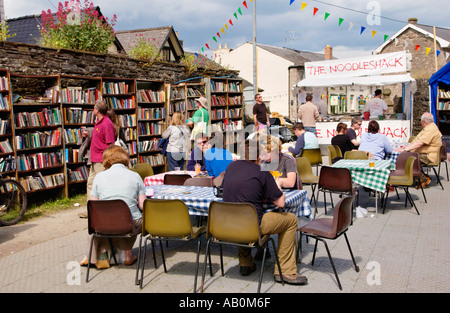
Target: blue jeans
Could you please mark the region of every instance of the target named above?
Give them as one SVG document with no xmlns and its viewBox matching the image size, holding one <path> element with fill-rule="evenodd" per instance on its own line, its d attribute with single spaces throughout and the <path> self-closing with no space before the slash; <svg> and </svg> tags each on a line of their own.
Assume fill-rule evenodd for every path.
<svg viewBox="0 0 450 313">
<path fill-rule="evenodd" d="M 179 167 L 181 171 L 182 170 L 184 169 L 184 165 L 185 161 L 183 155 L 184 157 L 184 153 L 176 152 L 175 153 L 167 152 L 167 159 L 169 171 L 174 171 L 176 166 L 177 167 Z"/>
<path fill-rule="evenodd" d="M 305 130 L 306 131 L 310 132 L 317 136 L 316 133 L 316 127 L 306 127 L 304 128 Z"/>
</svg>

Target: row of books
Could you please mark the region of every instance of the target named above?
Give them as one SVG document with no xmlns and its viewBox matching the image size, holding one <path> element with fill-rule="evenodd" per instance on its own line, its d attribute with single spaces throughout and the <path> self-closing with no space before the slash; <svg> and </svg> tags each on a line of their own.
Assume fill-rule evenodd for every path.
<svg viewBox="0 0 450 313">
<path fill-rule="evenodd" d="M 169 110 L 169 114 L 173 114 L 175 112 L 184 112 L 186 109 L 186 104 L 184 101 L 182 102 L 175 103 L 170 105 Z"/>
<path fill-rule="evenodd" d="M 96 118 L 92 110 L 84 110 L 81 108 L 65 108 L 63 109 L 64 119 L 65 123 L 72 124 L 94 124 L 95 122 L 95 118 Z"/>
<path fill-rule="evenodd" d="M 159 119 L 165 119 L 166 117 L 166 109 L 164 108 L 153 108 L 147 109 L 141 108 L 143 109 L 138 109 L 138 119 L 140 120 Z"/>
<path fill-rule="evenodd" d="M 223 119 L 227 118 L 227 115 L 226 110 L 222 109 L 213 109 L 215 110 L 211 110 L 211 119 Z"/>
<path fill-rule="evenodd" d="M 137 145 L 136 141 L 131 141 L 133 142 L 128 142 L 126 143 L 129 155 L 136 155 L 137 153 Z"/>
<path fill-rule="evenodd" d="M 140 102 L 150 103 L 153 102 L 165 102 L 165 95 L 164 91 L 155 91 L 141 89 L 137 91 L 137 101 Z"/>
<path fill-rule="evenodd" d="M 0 119 L 0 135 L 6 135 L 11 133 L 11 120 L 9 119 L 4 120 Z"/>
<path fill-rule="evenodd" d="M 1 78 L 0 76 L 0 90 L 9 90 L 9 81 L 7 77 L 2 76 Z"/>
<path fill-rule="evenodd" d="M 135 108 L 135 104 L 133 96 L 132 98 L 125 99 L 121 99 L 114 97 L 107 97 L 109 98 L 105 98 L 105 101 L 111 108 L 116 109 L 126 109 Z"/>
<path fill-rule="evenodd" d="M 51 126 L 56 126 L 61 125 L 61 111 L 57 108 L 45 108 L 40 112 L 22 112 L 15 114 L 16 127 L 30 127 Z"/>
<path fill-rule="evenodd" d="M 30 155 L 22 155 L 18 156 L 18 171 L 26 171 L 51 167 L 59 166 L 63 164 L 63 154 L 61 150 L 57 152 L 43 153 L 38 153 Z"/>
<path fill-rule="evenodd" d="M 34 176 L 28 176 L 19 179 L 19 183 L 24 187 L 25 191 L 32 191 L 41 190 L 53 187 L 61 186 L 65 184 L 64 178 L 64 174 L 62 173 L 44 176 L 39 172 Z"/>
<path fill-rule="evenodd" d="M 222 96 L 218 96 L 212 95 L 211 98 L 211 106 L 226 106 L 227 104 L 226 98 Z"/>
<path fill-rule="evenodd" d="M 199 97 L 204 95 L 204 89 L 203 91 L 201 90 L 189 87 L 187 90 L 188 96 L 189 97 Z"/>
<path fill-rule="evenodd" d="M 146 122 L 144 123 L 139 123 L 139 128 L 138 126 L 140 136 L 151 135 L 162 135 L 166 128 L 164 124 L 165 123 L 152 123 Z"/>
<path fill-rule="evenodd" d="M 228 85 L 228 92 L 242 92 L 242 84 L 239 82 L 229 82 Z"/>
<path fill-rule="evenodd" d="M 100 94 L 99 90 L 95 87 L 90 88 L 83 90 L 83 87 L 68 87 L 61 90 L 60 95 L 60 99 L 62 103 L 71 103 L 90 104 L 94 104 L 100 98 Z"/>
<path fill-rule="evenodd" d="M 0 164 L 0 172 L 4 172 L 15 171 L 16 169 L 16 163 L 14 158 L 7 160 L 3 161 L 5 160 L 2 158 L 0 158 L 0 161 L 2 161 Z"/>
<path fill-rule="evenodd" d="M 129 86 L 127 83 L 123 82 L 103 82 L 103 93 L 106 94 L 127 94 L 129 91 Z"/>
<path fill-rule="evenodd" d="M 0 110 L 10 110 L 10 106 L 9 99 L 7 95 L 3 96 L 0 95 Z"/>
<path fill-rule="evenodd" d="M 228 100 L 228 104 L 231 105 L 242 105 L 242 97 L 240 96 L 237 96 L 233 97 L 229 97 Z"/>
<path fill-rule="evenodd" d="M 439 97 L 446 98 L 450 98 L 450 91 L 446 91 L 441 89 L 437 92 L 439 92 Z"/>
<path fill-rule="evenodd" d="M 180 99 L 184 99 L 185 97 L 184 86 L 181 90 L 181 88 L 171 88 L 170 98 L 171 100 Z"/>
<path fill-rule="evenodd" d="M 211 91 L 214 92 L 225 92 L 225 88 L 226 84 L 224 82 L 216 81 L 211 80 Z"/>
<path fill-rule="evenodd" d="M 7 140 L 0 142 L 0 152 L 4 154 L 11 153 L 13 153 L 14 152 L 10 143 L 8 139 Z"/>
<path fill-rule="evenodd" d="M 139 142 L 139 152 L 144 153 L 142 152 L 156 151 L 160 150 L 159 146 L 160 142 L 164 139 L 160 138 L 156 138 L 152 140 L 148 140 Z"/>
<path fill-rule="evenodd" d="M 140 163 L 148 163 L 152 166 L 158 166 L 163 165 L 165 164 L 164 157 L 162 154 L 156 154 L 158 155 L 140 156 Z"/>
<path fill-rule="evenodd" d="M 45 102 L 54 103 L 58 103 L 60 97 L 59 96 L 59 87 L 57 86 L 56 86 L 46 89 L 45 94 L 45 99 L 42 98 L 37 101 L 39 102 Z"/>
<path fill-rule="evenodd" d="M 24 149 L 28 149 L 44 147 L 57 146 L 61 145 L 61 129 L 57 129 L 59 130 L 54 130 L 50 131 L 29 133 L 17 135 L 15 137 L 15 145 L 18 150 Z"/>
<path fill-rule="evenodd" d="M 230 109 L 228 112 L 228 117 L 231 118 L 237 118 L 241 117 L 241 109 Z"/>
<path fill-rule="evenodd" d="M 79 154 L 79 149 L 66 148 L 65 151 L 65 160 L 67 164 L 70 164 L 83 162 L 82 158 Z"/>
<path fill-rule="evenodd" d="M 136 126 L 136 115 L 134 114 L 124 114 L 122 115 L 118 115 L 118 119 L 121 126 L 122 127 L 132 127 Z"/>
<path fill-rule="evenodd" d="M 188 99 L 187 104 L 187 110 L 192 110 L 197 109 L 197 107 L 195 99 Z"/>
<path fill-rule="evenodd" d="M 450 101 L 446 101 L 448 102 L 439 102 L 438 107 L 439 110 L 450 110 Z"/>
<path fill-rule="evenodd" d="M 126 141 L 137 140 L 137 133 L 135 128 L 125 128 L 127 129 L 123 129 L 123 133 Z"/>
<path fill-rule="evenodd" d="M 71 170 L 73 169 L 68 169 L 68 181 L 72 182 L 76 182 L 87 181 L 89 174 L 88 168 L 85 166 L 83 166 L 78 168 Z"/>
<path fill-rule="evenodd" d="M 64 139 L 66 144 L 77 144 L 77 142 L 81 141 L 82 137 L 82 131 L 80 128 L 77 128 L 73 129 L 64 129 Z"/>
</svg>

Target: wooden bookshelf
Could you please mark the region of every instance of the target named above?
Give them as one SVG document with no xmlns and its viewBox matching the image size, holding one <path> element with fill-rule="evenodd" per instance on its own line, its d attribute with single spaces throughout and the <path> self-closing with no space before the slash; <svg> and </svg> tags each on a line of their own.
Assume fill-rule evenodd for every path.
<svg viewBox="0 0 450 313">
<path fill-rule="evenodd" d="M 437 125 L 439 129 L 443 135 L 450 135 L 450 86 L 442 84 L 440 84 L 438 90 L 437 113 Z"/>
<path fill-rule="evenodd" d="M 16 169 L 14 141 L 14 134 L 12 110 L 11 92 L 9 71 L 4 69 L 0 69 L 0 159 L 10 159 L 10 161 L 6 161 L 0 165 L 0 173 L 5 177 L 15 178 Z"/>
</svg>

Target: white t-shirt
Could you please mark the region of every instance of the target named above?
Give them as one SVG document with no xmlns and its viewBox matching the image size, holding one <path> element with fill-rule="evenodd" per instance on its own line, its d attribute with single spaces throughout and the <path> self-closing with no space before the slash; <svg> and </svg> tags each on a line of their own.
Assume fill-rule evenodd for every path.
<svg viewBox="0 0 450 313">
<path fill-rule="evenodd" d="M 380 115 L 384 115 L 383 111 L 388 110 L 388 107 L 385 101 L 379 98 L 373 98 L 367 102 L 363 110 L 363 112 L 371 111 L 370 112 L 370 116 L 377 117 Z"/>
</svg>

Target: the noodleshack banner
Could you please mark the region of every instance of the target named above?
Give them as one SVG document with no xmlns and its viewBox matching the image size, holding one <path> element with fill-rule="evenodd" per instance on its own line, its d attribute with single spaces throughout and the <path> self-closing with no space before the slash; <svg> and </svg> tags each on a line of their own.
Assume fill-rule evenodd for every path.
<svg viewBox="0 0 450 313">
<path fill-rule="evenodd" d="M 325 78 L 348 77 L 370 76 L 377 75 L 399 73 L 407 71 L 407 60 L 405 51 L 399 51 L 401 52 L 396 52 L 369 56 L 357 58 L 351 58 L 331 60 L 326 61 L 310 62 L 305 62 L 305 73 L 306 79 L 318 79 Z"/>
</svg>

